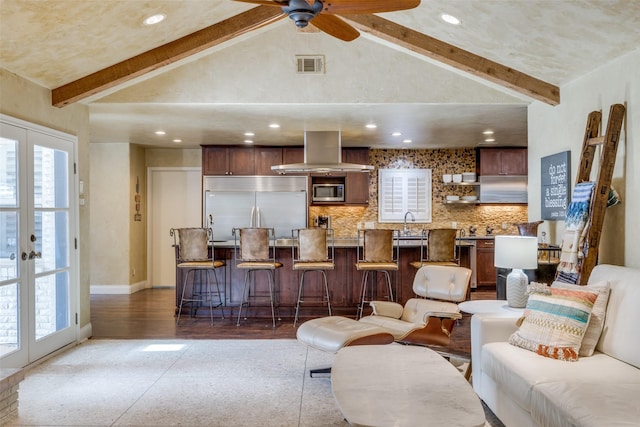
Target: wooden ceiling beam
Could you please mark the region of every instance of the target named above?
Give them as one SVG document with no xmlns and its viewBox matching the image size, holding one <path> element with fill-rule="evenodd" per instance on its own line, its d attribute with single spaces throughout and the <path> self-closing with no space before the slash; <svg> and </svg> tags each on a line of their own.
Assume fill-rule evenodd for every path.
<svg viewBox="0 0 640 427">
<path fill-rule="evenodd" d="M 341 17 L 350 23 L 360 31 L 374 36 L 469 73 L 520 93 L 532 98 L 554 106 L 560 104 L 560 91 L 558 87 L 518 71 L 416 31 L 375 15 L 341 15 Z"/>
<path fill-rule="evenodd" d="M 131 80 L 152 71 L 232 39 L 250 31 L 264 26 L 286 16 L 282 13 L 281 9 L 267 6 L 259 6 L 208 27 L 113 65 L 59 87 L 52 90 L 52 106 L 61 107 L 76 102 L 103 91 Z"/>
</svg>

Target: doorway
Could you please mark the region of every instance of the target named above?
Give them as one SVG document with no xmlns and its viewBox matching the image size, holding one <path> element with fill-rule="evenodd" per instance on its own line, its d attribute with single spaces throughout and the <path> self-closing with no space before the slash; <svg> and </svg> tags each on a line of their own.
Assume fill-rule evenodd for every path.
<svg viewBox="0 0 640 427">
<path fill-rule="evenodd" d="M 170 228 L 191 227 L 200 227 L 202 223 L 202 181 L 201 168 L 179 167 L 169 168 L 153 167 L 148 169 L 148 249 L 147 260 L 148 282 L 150 287 L 175 287 L 175 254 L 173 238 L 170 234 Z"/>
<path fill-rule="evenodd" d="M 75 137 L 5 116 L 0 116 L 0 229 L 0 298 L 3 302 L 0 308 L 0 361 L 3 367 L 23 367 L 60 348 L 75 341 L 77 336 L 78 261 L 77 240 L 78 232 L 75 163 L 77 141 Z"/>
</svg>

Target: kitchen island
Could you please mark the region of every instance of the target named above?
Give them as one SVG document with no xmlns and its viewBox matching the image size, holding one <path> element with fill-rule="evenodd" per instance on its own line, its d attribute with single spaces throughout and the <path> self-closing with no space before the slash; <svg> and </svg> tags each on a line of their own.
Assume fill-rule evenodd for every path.
<svg viewBox="0 0 640 427">
<path fill-rule="evenodd" d="M 354 317 L 357 309 L 363 272 L 356 270 L 355 265 L 357 258 L 357 238 L 335 238 L 335 269 L 327 272 L 333 314 Z M 276 260 L 284 265 L 276 271 L 276 287 L 280 316 L 284 318 L 294 316 L 298 292 L 299 272 L 292 270 L 292 239 L 277 239 L 276 244 Z M 220 282 L 224 281 L 223 287 L 225 315 L 237 313 L 235 308 L 239 307 L 244 281 L 244 271 L 235 268 L 235 241 L 215 241 L 212 248 L 215 252 L 215 259 L 226 261 L 226 267 L 217 270 Z M 399 247 L 399 269 L 396 276 L 392 278 L 396 301 L 403 304 L 414 296 L 412 286 L 416 269 L 408 264 L 420 259 L 420 247 L 421 241 L 419 237 L 400 238 Z M 300 317 L 318 317 L 327 315 L 327 308 L 310 296 L 322 294 L 321 275 L 308 274 L 305 278 L 305 293 L 308 299 L 300 307 Z M 252 299 L 246 317 L 271 317 L 269 298 Z M 459 240 L 461 266 L 472 268 L 472 258 L 475 258 L 473 240 Z M 385 290 L 386 285 L 382 273 L 369 277 L 375 281 L 374 288 L 378 295 L 386 295 Z M 176 307 L 178 306 L 183 284 L 182 272 L 177 268 L 176 277 Z M 266 276 L 257 273 L 256 278 L 258 282 L 257 292 L 261 294 L 266 288 Z M 208 316 L 208 307 L 198 309 L 198 316 Z M 179 250 L 176 246 L 176 259 Z"/>
</svg>

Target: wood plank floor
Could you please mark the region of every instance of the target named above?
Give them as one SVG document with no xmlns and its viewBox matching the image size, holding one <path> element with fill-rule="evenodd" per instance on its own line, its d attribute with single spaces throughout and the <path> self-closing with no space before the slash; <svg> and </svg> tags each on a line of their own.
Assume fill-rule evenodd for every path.
<svg viewBox="0 0 640 427">
<path fill-rule="evenodd" d="M 193 318 L 182 315 L 180 324 L 176 327 L 174 314 L 175 290 L 171 288 L 157 288 L 144 290 L 130 295 L 91 295 L 91 316 L 93 339 L 170 339 L 174 338 L 193 339 L 262 339 L 295 338 L 296 332 L 292 318 L 284 318 L 273 328 L 270 319 L 263 318 L 243 320 L 240 326 L 236 326 L 236 317 L 230 317 L 228 310 L 225 319 L 216 316 L 212 327 L 208 317 Z M 469 331 L 470 315 L 465 314 L 453 330 L 450 351 L 470 353 L 470 344 Z M 471 293 L 471 299 L 495 299 L 495 290 L 479 290 Z"/>
</svg>

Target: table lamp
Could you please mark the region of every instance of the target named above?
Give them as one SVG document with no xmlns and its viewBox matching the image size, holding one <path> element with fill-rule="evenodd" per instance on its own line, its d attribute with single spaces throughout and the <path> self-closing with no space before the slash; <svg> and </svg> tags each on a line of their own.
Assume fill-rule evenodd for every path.
<svg viewBox="0 0 640 427">
<path fill-rule="evenodd" d="M 521 308 L 525 307 L 528 299 L 526 291 L 528 283 L 528 278 L 522 269 L 537 269 L 537 253 L 538 245 L 537 238 L 532 236 L 505 236 L 499 235 L 495 237 L 495 256 L 494 266 L 501 268 L 511 268 L 512 270 L 506 278 L 506 290 L 507 302 L 510 307 Z"/>
</svg>

